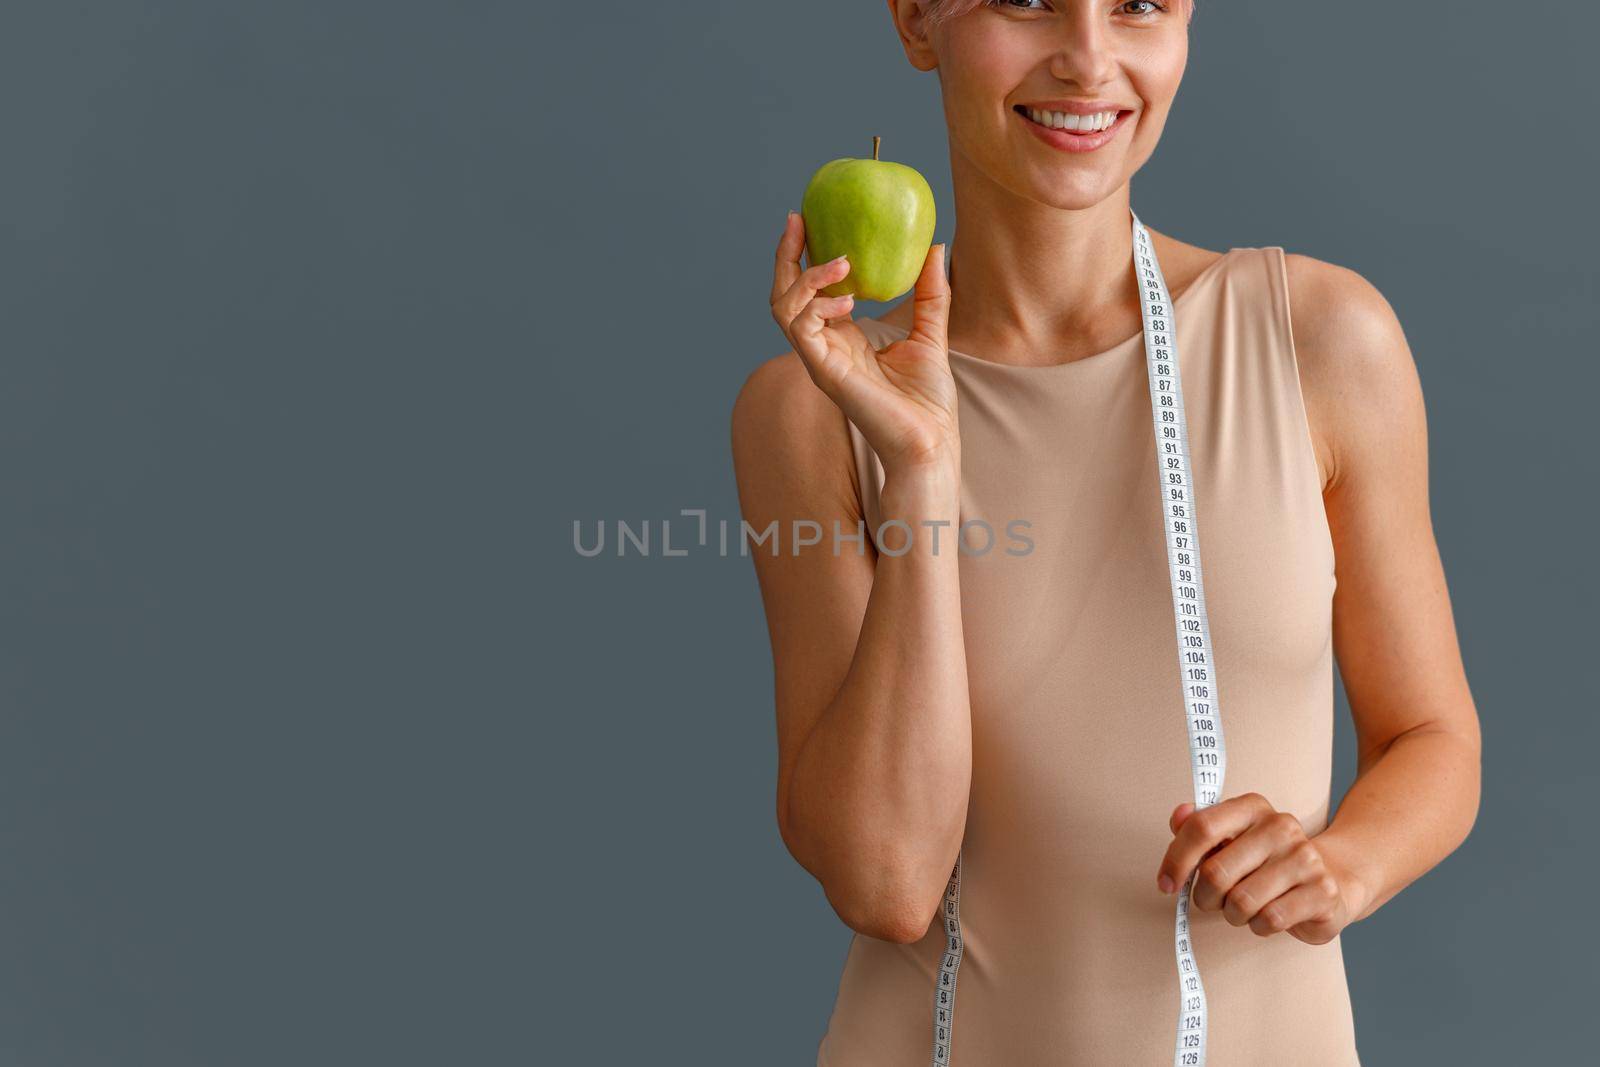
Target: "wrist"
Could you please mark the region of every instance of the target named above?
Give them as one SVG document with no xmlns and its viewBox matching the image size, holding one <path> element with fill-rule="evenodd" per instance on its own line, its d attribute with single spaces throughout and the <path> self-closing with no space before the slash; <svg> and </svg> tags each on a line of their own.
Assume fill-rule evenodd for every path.
<svg viewBox="0 0 1600 1067">
<path fill-rule="evenodd" d="M 1358 850 L 1331 826 L 1314 837 L 1325 865 L 1338 881 L 1340 894 L 1344 901 L 1349 924 L 1363 918 L 1370 912 L 1376 897 L 1377 875 L 1354 860 Z"/>
<path fill-rule="evenodd" d="M 960 480 L 957 468 L 933 465 L 887 471 L 879 497 L 879 529 L 877 535 L 882 552 L 886 543 L 896 548 L 890 555 L 948 559 L 953 561 L 958 557 L 960 524 Z"/>
<path fill-rule="evenodd" d="M 956 518 L 959 512 L 960 492 L 959 464 L 918 465 L 920 466 L 885 471 L 885 480 L 879 494 L 880 505 L 885 519 L 897 517 L 910 519 L 919 517 Z"/>
<path fill-rule="evenodd" d="M 961 470 L 959 450 L 922 462 L 885 466 L 884 496 L 892 490 L 903 494 L 927 497 L 955 497 L 959 495 Z"/>
</svg>

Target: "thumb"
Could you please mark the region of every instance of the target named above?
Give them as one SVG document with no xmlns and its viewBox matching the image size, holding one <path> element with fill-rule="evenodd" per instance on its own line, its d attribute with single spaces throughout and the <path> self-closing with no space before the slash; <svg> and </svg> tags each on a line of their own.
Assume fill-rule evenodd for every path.
<svg viewBox="0 0 1600 1067">
<path fill-rule="evenodd" d="M 1169 820 L 1169 827 L 1175 834 L 1195 809 L 1195 805 L 1191 802 L 1185 802 L 1178 805 L 1174 810 Z"/>
<path fill-rule="evenodd" d="M 943 353 L 947 348 L 948 318 L 951 294 L 944 266 L 946 246 L 942 243 L 930 247 L 913 292 L 913 320 L 910 337 L 918 342 L 934 347 Z"/>
</svg>

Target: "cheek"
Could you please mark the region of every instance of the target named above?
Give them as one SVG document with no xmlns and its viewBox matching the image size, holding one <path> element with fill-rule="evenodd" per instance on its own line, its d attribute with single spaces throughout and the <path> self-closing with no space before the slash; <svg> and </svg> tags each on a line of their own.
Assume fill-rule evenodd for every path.
<svg viewBox="0 0 1600 1067">
<path fill-rule="evenodd" d="M 1006 96 L 1013 88 L 1024 83 L 1033 60 L 1024 42 L 1003 24 L 991 30 L 975 31 L 970 26 L 946 41 L 940 51 L 940 76 L 965 114 L 975 116 L 998 115 L 1006 109 Z"/>
<path fill-rule="evenodd" d="M 1187 38 L 1185 36 L 1174 41 L 1161 43 L 1131 57 L 1126 65 L 1136 91 L 1148 109 L 1164 115 L 1169 109 L 1184 74 L 1187 58 Z"/>
</svg>

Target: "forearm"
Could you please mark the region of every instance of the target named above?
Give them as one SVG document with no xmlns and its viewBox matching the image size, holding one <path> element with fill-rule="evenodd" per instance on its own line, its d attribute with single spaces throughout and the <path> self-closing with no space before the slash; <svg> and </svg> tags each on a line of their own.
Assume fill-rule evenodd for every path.
<svg viewBox="0 0 1600 1067">
<path fill-rule="evenodd" d="M 887 934 L 914 933 L 920 914 L 936 904 L 964 828 L 971 770 L 971 724 L 959 594 L 958 494 L 954 477 L 936 476 L 886 482 L 880 502 L 883 520 L 903 519 L 913 532 L 910 549 L 900 555 L 880 552 L 855 652 L 843 684 L 799 752 L 790 785 L 788 813 L 799 859 L 817 876 L 838 913 Z M 905 529 L 889 528 L 882 538 L 892 553 L 904 544 Z"/>
<path fill-rule="evenodd" d="M 1455 731 L 1425 727 L 1401 734 L 1361 772 L 1341 802 L 1331 824 L 1314 838 L 1317 845 L 1352 885 L 1351 922 L 1365 918 L 1456 849 L 1468 835 L 1477 815 L 1480 790 L 1480 747 L 1477 739 Z"/>
</svg>

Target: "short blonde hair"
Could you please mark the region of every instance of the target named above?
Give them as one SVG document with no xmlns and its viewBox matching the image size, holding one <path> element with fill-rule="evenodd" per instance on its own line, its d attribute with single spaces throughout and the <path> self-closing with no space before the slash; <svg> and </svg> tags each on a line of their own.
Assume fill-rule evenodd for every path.
<svg viewBox="0 0 1600 1067">
<path fill-rule="evenodd" d="M 966 13 L 981 5 L 985 0 L 926 0 L 925 7 L 926 18 L 929 23 L 953 18 Z M 1194 6 L 1194 0 L 1175 0 L 1177 8 L 1187 16 L 1192 17 Z"/>
</svg>

